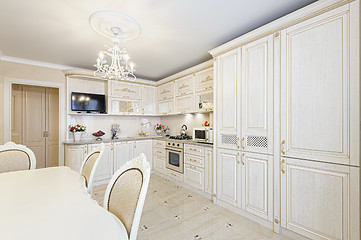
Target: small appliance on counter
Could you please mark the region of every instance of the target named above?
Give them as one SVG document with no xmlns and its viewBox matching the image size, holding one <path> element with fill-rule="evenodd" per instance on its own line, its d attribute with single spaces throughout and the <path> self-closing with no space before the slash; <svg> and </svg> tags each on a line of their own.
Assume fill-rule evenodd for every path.
<svg viewBox="0 0 361 240">
<path fill-rule="evenodd" d="M 199 142 L 213 143 L 213 128 L 211 127 L 201 127 L 199 128 L 193 128 L 193 140 Z"/>
<path fill-rule="evenodd" d="M 120 125 L 116 123 L 114 123 L 111 125 L 112 139 L 117 139 L 119 138 L 118 134 L 120 133 Z"/>
<path fill-rule="evenodd" d="M 166 137 L 170 137 L 170 130 L 168 126 L 164 129 L 164 132 Z"/>
<path fill-rule="evenodd" d="M 183 125 L 180 130 L 180 135 L 183 136 L 187 136 L 188 130 L 187 132 L 188 128 L 186 125 Z"/>
</svg>

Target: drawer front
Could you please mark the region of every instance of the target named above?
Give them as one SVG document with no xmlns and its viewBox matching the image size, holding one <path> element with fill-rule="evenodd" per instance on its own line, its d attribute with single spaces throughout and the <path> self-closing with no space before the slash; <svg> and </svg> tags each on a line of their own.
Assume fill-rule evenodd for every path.
<svg viewBox="0 0 361 240">
<path fill-rule="evenodd" d="M 183 174 L 176 172 L 172 170 L 166 168 L 165 170 L 165 174 L 174 179 L 178 181 L 183 182 Z"/>
<path fill-rule="evenodd" d="M 197 156 L 193 155 L 185 154 L 185 163 L 193 165 L 204 168 L 204 157 Z"/>
<path fill-rule="evenodd" d="M 153 140 L 153 147 L 158 148 L 165 148 L 166 146 L 166 145 L 165 141 L 155 140 Z"/>
<path fill-rule="evenodd" d="M 160 100 L 170 99 L 174 97 L 174 91 L 173 82 L 169 83 L 167 83 L 162 85 L 157 88 L 157 99 Z"/>
<path fill-rule="evenodd" d="M 161 157 L 166 157 L 166 150 L 163 148 L 164 149 L 160 148 L 154 148 L 153 150 L 153 154 Z"/>
<path fill-rule="evenodd" d="M 201 156 L 204 156 L 204 147 L 194 145 L 190 145 L 186 144 L 185 147 L 185 153 L 190 154 Z"/>
<path fill-rule="evenodd" d="M 185 163 L 184 174 L 184 182 L 194 187 L 203 191 L 204 191 L 204 169 L 192 165 L 186 164 Z"/>
<path fill-rule="evenodd" d="M 154 165 L 153 169 L 158 172 L 163 173 L 164 173 L 165 169 L 165 157 L 162 157 L 155 155 L 153 157 L 153 167 Z"/>
<path fill-rule="evenodd" d="M 140 98 L 140 85 L 136 84 L 125 83 L 117 82 L 112 82 L 111 85 L 111 91 L 110 91 L 112 96 L 121 98 L 122 99 L 130 99 L 139 100 Z"/>
</svg>

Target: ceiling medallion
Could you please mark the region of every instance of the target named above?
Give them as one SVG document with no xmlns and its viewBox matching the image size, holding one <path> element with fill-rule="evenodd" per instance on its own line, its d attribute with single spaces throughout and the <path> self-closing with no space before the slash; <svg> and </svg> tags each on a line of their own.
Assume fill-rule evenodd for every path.
<svg viewBox="0 0 361 240">
<path fill-rule="evenodd" d="M 89 19 L 90 26 L 99 34 L 112 40 L 113 46 L 108 48 L 106 51 L 100 51 L 97 62 L 94 66 L 98 69 L 94 72 L 94 76 L 118 80 L 136 80 L 134 65 L 126 51 L 126 49 L 119 46 L 121 42 L 134 39 L 138 37 L 141 31 L 139 23 L 132 18 L 124 14 L 118 12 L 107 10 L 99 11 L 92 14 Z M 106 61 L 108 57 L 109 61 Z"/>
</svg>

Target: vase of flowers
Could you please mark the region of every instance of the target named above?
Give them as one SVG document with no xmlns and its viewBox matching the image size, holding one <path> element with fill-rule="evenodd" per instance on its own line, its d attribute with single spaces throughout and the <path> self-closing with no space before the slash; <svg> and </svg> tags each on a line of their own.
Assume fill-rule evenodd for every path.
<svg viewBox="0 0 361 240">
<path fill-rule="evenodd" d="M 157 124 L 155 127 L 155 131 L 158 135 L 162 135 L 164 127 L 165 126 L 161 124 Z"/>
<path fill-rule="evenodd" d="M 79 141 L 80 141 L 83 133 L 86 129 L 86 126 L 85 126 L 79 124 L 72 126 L 71 124 L 68 129 L 72 134 L 73 132 L 73 140 L 74 142 Z"/>
</svg>

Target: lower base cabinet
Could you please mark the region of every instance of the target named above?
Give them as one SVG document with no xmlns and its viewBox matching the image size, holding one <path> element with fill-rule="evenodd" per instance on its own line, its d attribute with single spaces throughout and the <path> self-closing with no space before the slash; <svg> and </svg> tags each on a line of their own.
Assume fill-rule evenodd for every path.
<svg viewBox="0 0 361 240">
<path fill-rule="evenodd" d="M 165 172 L 165 157 L 161 157 L 161 156 L 154 155 L 153 158 L 153 169 L 158 172 L 164 174 Z"/>
<path fill-rule="evenodd" d="M 343 239 L 360 240 L 360 204 L 359 200 L 360 184 L 360 169 L 356 167 L 302 160 L 298 160 L 286 158 L 281 158 L 281 226 L 312 239 Z"/>
<path fill-rule="evenodd" d="M 187 164 L 185 164 L 184 167 L 184 182 L 200 190 L 204 191 L 204 170 L 203 168 Z"/>
<path fill-rule="evenodd" d="M 78 172 L 80 172 L 81 165 L 87 153 L 87 145 L 67 145 L 66 147 L 65 145 L 64 164 L 64 165 L 69 167 L 75 171 Z"/>
<path fill-rule="evenodd" d="M 104 152 L 95 172 L 94 181 L 101 181 L 110 179 L 113 173 L 113 162 L 114 157 L 113 150 L 113 144 L 109 143 L 105 143 L 104 146 Z M 88 147 L 88 152 L 90 152 L 94 149 L 100 145 L 98 144 L 89 144 Z"/>
</svg>

